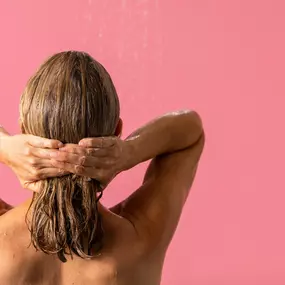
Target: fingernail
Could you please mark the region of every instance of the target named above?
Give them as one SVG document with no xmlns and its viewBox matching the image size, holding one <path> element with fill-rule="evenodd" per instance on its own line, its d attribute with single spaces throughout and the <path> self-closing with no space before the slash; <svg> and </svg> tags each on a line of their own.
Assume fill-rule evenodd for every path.
<svg viewBox="0 0 285 285">
<path fill-rule="evenodd" d="M 61 142 L 59 143 L 58 144 L 59 149 L 61 147 L 63 147 L 63 143 Z"/>
<path fill-rule="evenodd" d="M 85 145 L 84 142 L 79 142 L 79 146 L 84 146 Z"/>
</svg>

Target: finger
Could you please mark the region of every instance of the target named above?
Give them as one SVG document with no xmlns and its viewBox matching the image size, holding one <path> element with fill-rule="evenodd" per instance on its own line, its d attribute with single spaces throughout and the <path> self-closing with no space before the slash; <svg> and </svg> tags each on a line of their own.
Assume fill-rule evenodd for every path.
<svg viewBox="0 0 285 285">
<path fill-rule="evenodd" d="M 52 165 L 51 159 L 38 159 L 32 158 L 29 160 L 30 166 L 31 167 L 33 167 L 37 169 L 50 168 L 54 168 L 53 163 Z"/>
<path fill-rule="evenodd" d="M 42 148 L 30 147 L 29 152 L 30 155 L 36 157 L 40 159 L 50 159 L 52 153 L 56 153 L 59 152 L 58 149 L 46 149 Z"/>
<path fill-rule="evenodd" d="M 88 147 L 93 148 L 107 148 L 112 146 L 115 145 L 117 138 L 115 137 L 102 137 L 98 138 L 88 138 L 82 139 L 79 143 L 80 146 Z"/>
<path fill-rule="evenodd" d="M 78 165 L 74 165 L 69 163 L 56 161 L 52 161 L 53 165 L 58 168 L 65 170 L 63 171 L 67 171 L 70 173 L 76 174 L 82 176 L 90 177 L 95 179 L 99 179 L 100 174 L 100 170 L 97 169 L 93 167 L 85 167 Z"/>
<path fill-rule="evenodd" d="M 80 158 L 84 156 L 91 155 L 89 154 L 94 153 L 94 149 L 90 150 L 80 147 L 79 146 L 70 144 L 56 150 L 54 149 L 31 148 L 29 150 L 29 155 L 36 156 L 34 157 L 40 158 L 45 162 L 46 162 L 52 158 L 56 158 L 58 160 L 63 161 L 65 158 L 69 163 L 80 164 L 81 160 Z M 43 163 L 46 167 L 51 164 L 46 165 L 46 163 Z M 38 164 L 42 161 L 40 160 L 36 160 L 39 162 Z M 48 159 L 44 161 L 43 159 Z"/>
<path fill-rule="evenodd" d="M 53 167 L 54 168 L 44 168 L 38 171 L 38 175 L 39 179 L 44 179 L 49 178 L 60 177 L 68 174 L 71 173 L 67 171 L 62 169 Z"/>
<path fill-rule="evenodd" d="M 102 157 L 109 156 L 110 154 L 110 152 L 108 148 L 87 148 L 81 147 L 77 145 L 70 145 L 68 144 L 58 150 L 61 152 L 67 152 L 80 155 L 83 156 L 87 156 Z"/>
<path fill-rule="evenodd" d="M 50 160 L 50 153 L 53 151 L 49 150 L 45 150 L 45 149 L 31 147 L 29 150 L 29 154 L 27 158 L 27 162 L 26 166 L 30 167 L 43 168 L 53 167 Z"/>
<path fill-rule="evenodd" d="M 109 159 L 105 158 L 101 158 L 90 156 L 83 156 L 71 153 L 65 152 L 56 152 L 58 153 L 53 153 L 51 156 L 52 160 L 55 160 L 61 162 L 65 162 L 71 164 L 78 165 L 86 167 L 94 167 L 96 168 L 105 167 L 109 165 Z"/>
<path fill-rule="evenodd" d="M 58 169 L 62 169 L 62 170 L 75 174 L 84 174 L 84 169 L 85 167 L 78 165 L 73 164 L 66 162 L 59 161 L 52 159 L 51 161 L 54 167 Z"/>
<path fill-rule="evenodd" d="M 65 144 L 63 147 L 59 148 L 59 151 L 68 152 L 81 155 L 86 155 L 87 153 L 87 149 L 83 147 L 76 144 Z"/>
<path fill-rule="evenodd" d="M 48 139 L 31 135 L 27 135 L 27 141 L 31 146 L 39 148 L 48 148 L 52 149 L 54 148 L 58 148 L 64 145 L 63 144 L 63 143 L 58 140 Z"/>
</svg>

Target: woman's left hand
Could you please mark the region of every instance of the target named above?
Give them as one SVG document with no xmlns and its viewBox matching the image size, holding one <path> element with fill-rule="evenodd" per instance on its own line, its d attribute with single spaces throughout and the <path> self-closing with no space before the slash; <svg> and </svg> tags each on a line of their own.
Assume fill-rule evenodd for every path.
<svg viewBox="0 0 285 285">
<path fill-rule="evenodd" d="M 95 179 L 100 182 L 102 189 L 104 189 L 113 179 L 116 175 L 125 170 L 125 163 L 129 157 L 129 153 L 125 141 L 124 141 L 117 137 L 99 137 L 95 138 L 87 138 L 83 139 L 77 144 L 67 144 L 58 151 L 60 152 L 55 152 L 52 156 L 52 162 L 53 166 L 63 169 L 71 173 Z"/>
</svg>

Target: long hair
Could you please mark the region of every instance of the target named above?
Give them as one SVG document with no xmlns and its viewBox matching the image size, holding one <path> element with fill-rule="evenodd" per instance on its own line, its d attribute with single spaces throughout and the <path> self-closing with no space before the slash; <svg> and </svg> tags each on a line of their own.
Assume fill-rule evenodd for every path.
<svg viewBox="0 0 285 285">
<path fill-rule="evenodd" d="M 58 140 L 64 143 L 72 143 L 76 144 L 82 139 L 87 137 L 110 136 L 115 134 L 120 112 L 119 102 L 115 88 L 109 75 L 103 66 L 87 54 L 82 52 L 69 51 L 56 54 L 48 59 L 30 79 L 21 98 L 20 108 L 21 126 L 23 133 Z M 33 194 L 33 198 L 28 212 L 31 217 L 28 224 L 31 235 L 31 241 L 35 248 L 47 254 L 57 254 L 62 261 L 66 261 L 66 255 L 76 255 L 84 259 L 88 259 L 102 248 L 103 230 L 100 215 L 98 211 L 98 202 L 102 194 L 99 187 L 99 182 L 93 179 L 89 180 L 77 175 L 70 174 L 65 176 L 43 180 L 41 191 Z"/>
</svg>

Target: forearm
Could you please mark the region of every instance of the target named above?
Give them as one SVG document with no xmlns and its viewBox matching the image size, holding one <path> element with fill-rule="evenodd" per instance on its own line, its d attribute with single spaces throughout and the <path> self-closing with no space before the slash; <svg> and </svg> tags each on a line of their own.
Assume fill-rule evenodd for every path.
<svg viewBox="0 0 285 285">
<path fill-rule="evenodd" d="M 130 154 L 128 159 L 124 168 L 129 169 L 138 164 L 163 154 L 175 152 L 190 147 L 197 142 L 203 133 L 202 123 L 198 114 L 193 111 L 181 111 L 179 112 L 170 113 L 156 119 L 139 129 L 129 136 L 126 140 Z"/>
</svg>

